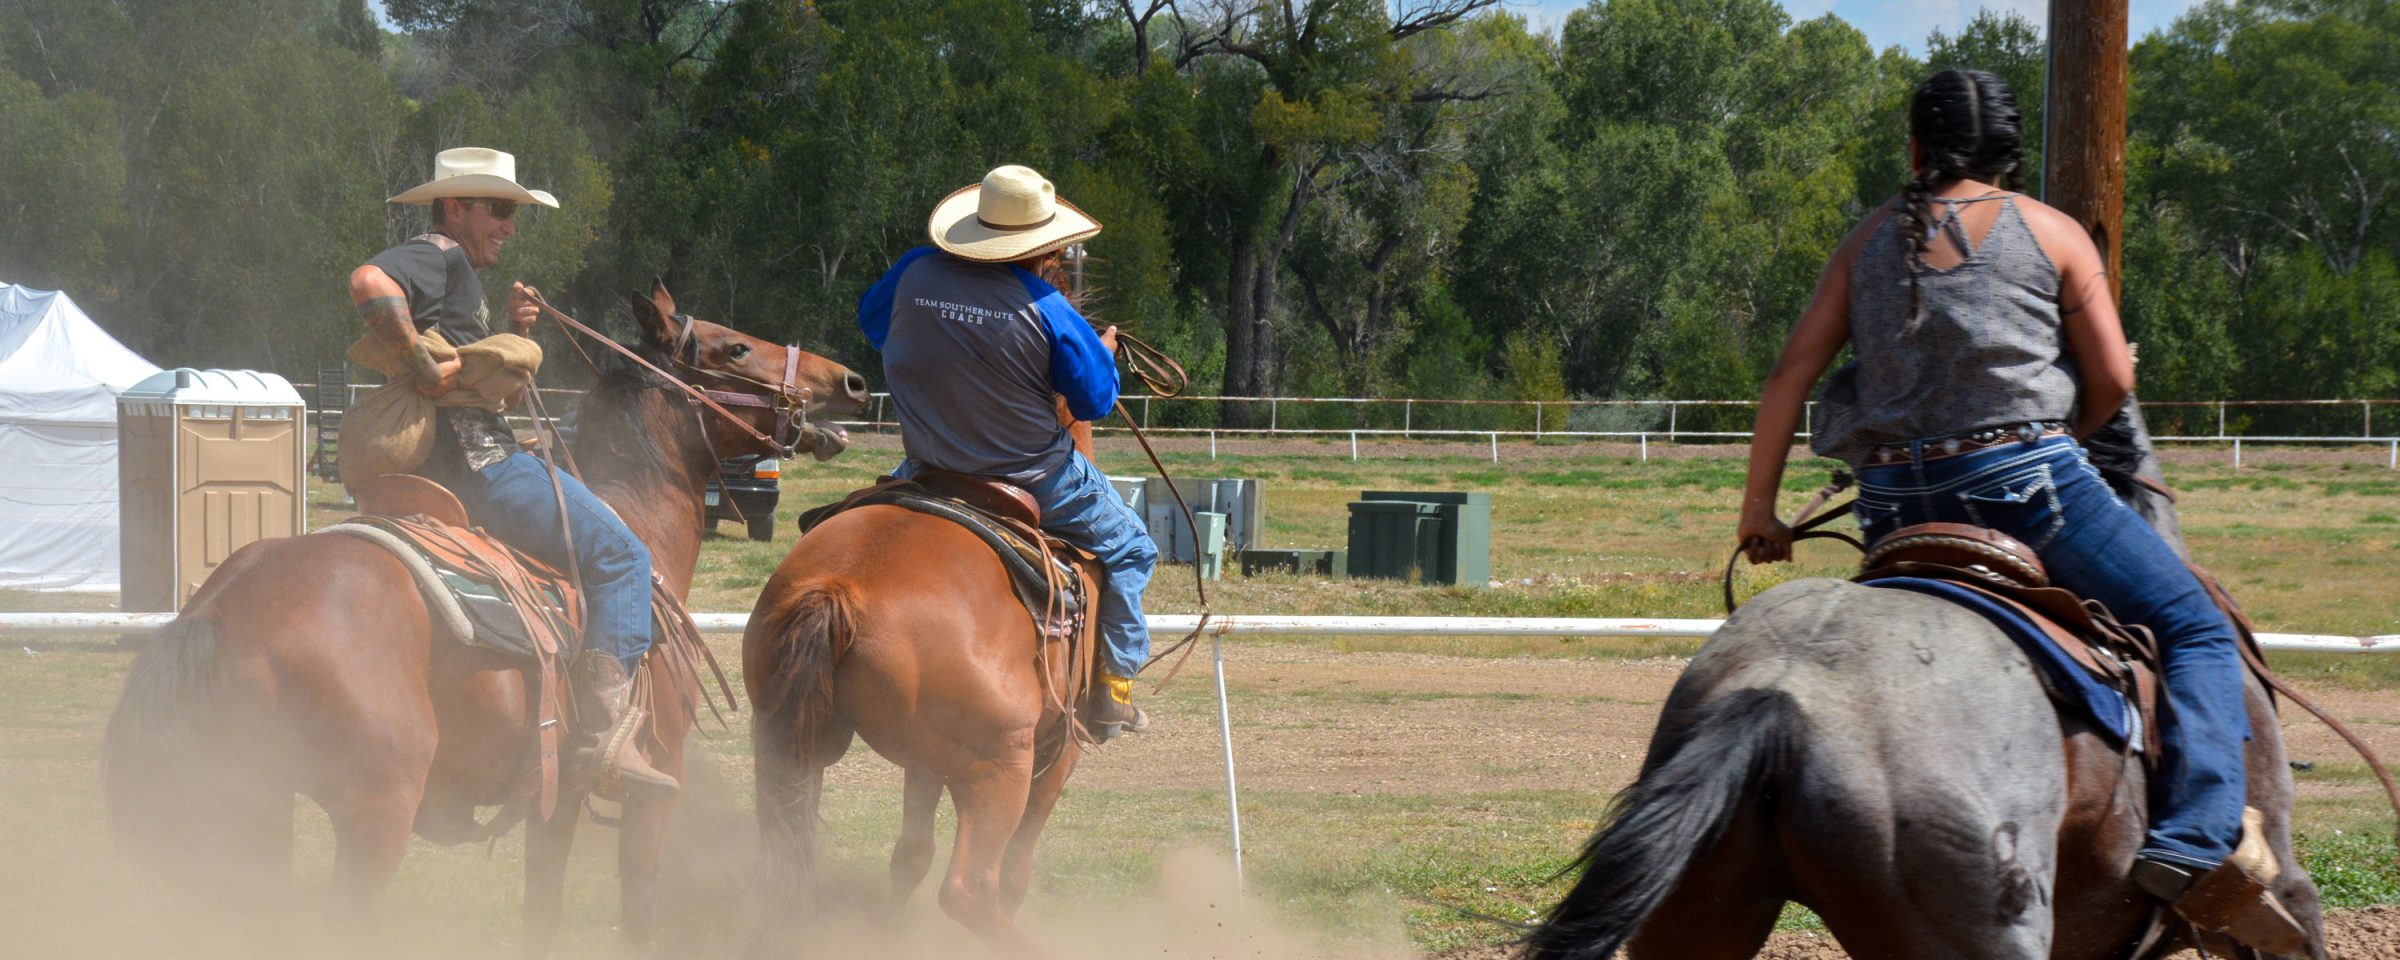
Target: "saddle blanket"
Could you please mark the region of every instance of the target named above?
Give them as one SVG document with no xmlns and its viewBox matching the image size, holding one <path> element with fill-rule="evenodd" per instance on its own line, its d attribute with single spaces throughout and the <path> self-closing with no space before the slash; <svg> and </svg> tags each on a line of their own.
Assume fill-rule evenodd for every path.
<svg viewBox="0 0 2400 960">
<path fill-rule="evenodd" d="M 2140 712 L 2120 691 L 2100 681 L 2059 647 L 2041 627 L 2027 620 L 2021 612 L 1976 590 L 1946 581 L 1915 577 L 1892 577 L 1868 581 L 1867 586 L 1907 590 L 1948 600 L 1985 617 L 2012 639 L 2034 665 L 2054 699 L 2092 721 L 2115 747 L 2140 750 L 2145 739 Z"/>
</svg>

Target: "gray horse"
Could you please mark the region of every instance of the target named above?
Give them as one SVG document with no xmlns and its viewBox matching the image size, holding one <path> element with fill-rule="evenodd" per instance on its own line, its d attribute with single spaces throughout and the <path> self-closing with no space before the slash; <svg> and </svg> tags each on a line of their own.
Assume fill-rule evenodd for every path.
<svg viewBox="0 0 2400 960">
<path fill-rule="evenodd" d="M 1524 945 L 1527 958 L 1607 958 L 1624 945 L 1636 960 L 1732 960 L 1757 954 L 1787 901 L 1812 908 L 1854 959 L 2121 960 L 2132 957 L 2158 906 L 2127 878 L 2146 826 L 2147 784 L 2139 757 L 2121 753 L 2091 725 L 2054 709 L 2033 666 L 2004 633 L 1980 615 L 1934 596 L 1825 578 L 1779 584 L 1748 602 L 1706 643 L 1671 691 L 1638 780 L 1621 794 L 1576 864 L 1584 875 Z M 2249 682 L 2248 795 L 2282 868 L 2274 891 L 2310 933 L 2310 957 L 2324 960 L 2318 891 L 2291 853 L 2288 818 L 2292 788 L 2275 710 L 2254 676 Z M 2124 484 L 2119 489 L 2182 550 L 2166 500 Z M 2227 940 L 2209 937 L 2212 952 L 2239 956 Z M 2137 954 L 2162 957 L 2177 936 Z"/>
</svg>

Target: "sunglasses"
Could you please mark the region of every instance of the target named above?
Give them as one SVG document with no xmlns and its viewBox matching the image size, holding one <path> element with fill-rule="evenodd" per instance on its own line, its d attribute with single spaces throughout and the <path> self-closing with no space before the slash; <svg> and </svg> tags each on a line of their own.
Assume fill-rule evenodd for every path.
<svg viewBox="0 0 2400 960">
<path fill-rule="evenodd" d="M 479 201 L 494 218 L 500 220 L 508 220 L 513 218 L 518 208 L 518 202 L 513 200 L 493 198 L 479 198 Z"/>
</svg>

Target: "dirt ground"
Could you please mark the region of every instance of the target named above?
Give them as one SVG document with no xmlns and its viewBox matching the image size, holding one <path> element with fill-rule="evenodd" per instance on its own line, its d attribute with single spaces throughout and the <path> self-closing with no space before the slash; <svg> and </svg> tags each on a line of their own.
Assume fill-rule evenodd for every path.
<svg viewBox="0 0 2400 960">
<path fill-rule="evenodd" d="M 2379 906 L 2334 912 L 2327 917 L 2327 939 L 2330 960 L 2392 960 L 2400 957 L 2400 906 Z M 1846 960 L 1847 955 L 1824 934 L 1782 933 L 1772 938 L 1765 950 L 1757 955 L 1758 960 Z M 1510 955 L 1506 947 L 1483 947 L 1439 953 L 1433 960 L 1506 960 Z M 2199 953 L 2185 952 L 2174 955 L 2170 960 L 2199 960 Z"/>
</svg>

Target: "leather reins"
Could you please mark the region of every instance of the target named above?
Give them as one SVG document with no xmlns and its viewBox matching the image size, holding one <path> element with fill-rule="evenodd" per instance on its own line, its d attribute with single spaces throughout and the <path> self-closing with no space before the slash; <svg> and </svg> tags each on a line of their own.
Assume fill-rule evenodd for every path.
<svg viewBox="0 0 2400 960">
<path fill-rule="evenodd" d="M 796 421 L 811 398 L 811 390 L 795 383 L 798 349 L 787 346 L 785 383 L 777 386 L 729 372 L 703 369 L 680 359 L 680 355 L 690 343 L 693 317 L 678 315 L 684 322 L 670 362 L 699 374 L 747 383 L 772 392 L 772 397 L 737 392 L 700 389 L 648 361 L 632 350 L 563 313 L 537 294 L 530 301 L 568 330 L 603 344 L 683 392 L 691 402 L 719 415 L 757 443 L 790 455 L 793 449 L 762 432 L 726 408 L 725 404 L 772 409 L 778 412 L 777 434 Z"/>
<path fill-rule="evenodd" d="M 1836 470 L 1828 484 L 1817 492 L 1794 517 L 1791 525 L 1793 542 L 1818 539 L 1834 539 L 1847 543 L 1865 553 L 1866 547 L 1860 540 L 1846 533 L 1816 529 L 1831 521 L 1847 515 L 1852 511 L 1855 500 L 1845 502 L 1821 514 L 1815 513 L 1829 500 L 1851 486 L 1854 478 L 1846 471 Z M 1735 548 L 1725 565 L 1721 578 L 1723 601 L 1726 613 L 1731 615 L 1738 606 L 1733 593 L 1733 572 L 1750 542 L 1745 542 Z"/>
<path fill-rule="evenodd" d="M 1199 619 L 1189 633 L 1153 654 L 1144 667 L 1176 655 L 1175 663 L 1153 689 L 1154 693 L 1165 688 L 1181 669 L 1213 615 L 1196 553 L 1199 539 L 1196 516 L 1129 409 L 1121 401 L 1114 408 L 1173 496 L 1191 534 L 1195 547 L 1195 561 L 1192 566 L 1196 592 L 1200 608 Z M 1120 329 L 1115 336 L 1128 370 L 1158 399 L 1169 399 L 1180 396 L 1189 386 L 1188 375 L 1182 365 L 1157 348 Z"/>
</svg>

